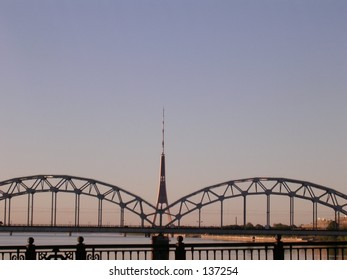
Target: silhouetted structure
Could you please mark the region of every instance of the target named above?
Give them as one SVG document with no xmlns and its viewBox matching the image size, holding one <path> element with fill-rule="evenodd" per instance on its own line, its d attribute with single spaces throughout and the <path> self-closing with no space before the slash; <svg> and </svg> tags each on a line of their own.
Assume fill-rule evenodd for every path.
<svg viewBox="0 0 347 280">
<path fill-rule="evenodd" d="M 281 240 L 281 235 L 279 234 L 277 235 L 276 236 L 276 240 L 273 251 L 273 255 L 274 255 L 273 259 L 276 260 L 284 260 L 284 251 L 283 242 Z"/>
<path fill-rule="evenodd" d="M 26 247 L 25 258 L 27 260 L 36 260 L 36 246 L 34 244 L 34 239 L 33 237 L 29 237 L 28 239 L 28 243 Z"/>
<path fill-rule="evenodd" d="M 163 214 L 167 214 L 169 222 L 171 222 L 171 216 L 170 211 L 168 207 L 168 203 L 166 187 L 165 165 L 164 140 L 164 109 L 163 112 L 163 118 L 162 137 L 163 135 L 162 142 L 162 152 L 161 157 L 160 174 L 160 178 L 158 194 L 156 208 L 156 212 L 154 217 L 153 224 L 156 224 L 157 215 L 159 215 L 159 226 L 163 226 Z"/>
<path fill-rule="evenodd" d="M 157 235 L 152 237 L 152 243 L 153 247 L 152 252 L 152 259 L 155 260 L 168 260 L 169 258 L 169 238 L 161 233 Z"/>
<path fill-rule="evenodd" d="M 178 242 L 176 244 L 175 256 L 175 260 L 186 260 L 185 244 L 183 242 L 183 238 L 182 236 L 178 236 L 177 239 Z"/>
<path fill-rule="evenodd" d="M 81 236 L 79 236 L 77 240 L 78 242 L 78 244 L 76 246 L 76 260 L 86 260 L 86 248 L 84 242 L 83 244 L 84 238 Z"/>
</svg>

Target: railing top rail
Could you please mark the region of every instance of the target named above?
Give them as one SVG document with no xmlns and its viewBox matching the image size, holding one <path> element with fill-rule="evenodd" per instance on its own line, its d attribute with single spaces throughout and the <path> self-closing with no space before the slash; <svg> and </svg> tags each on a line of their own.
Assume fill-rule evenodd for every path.
<svg viewBox="0 0 347 280">
<path fill-rule="evenodd" d="M 184 243 L 184 248 L 250 248 L 254 248 L 273 247 L 275 244 L 275 242 L 254 242 L 232 243 L 227 243 L 215 242 L 213 243 Z M 88 249 L 96 248 L 97 249 L 138 249 L 149 249 L 153 248 L 153 244 L 85 244 L 85 248 Z M 305 242 L 283 242 L 283 246 L 287 247 L 292 246 L 298 247 L 303 246 L 307 247 L 310 246 L 322 246 L 326 247 L 333 246 L 347 246 L 347 241 L 309 241 Z M 63 250 L 70 249 L 75 249 L 77 245 L 35 245 L 36 250 L 55 249 Z M 3 246 L 0 245 L 0 250 L 25 250 L 27 246 L 23 245 L 15 246 L 11 245 L 7 245 Z M 168 244 L 169 248 L 176 248 L 176 244 Z"/>
</svg>

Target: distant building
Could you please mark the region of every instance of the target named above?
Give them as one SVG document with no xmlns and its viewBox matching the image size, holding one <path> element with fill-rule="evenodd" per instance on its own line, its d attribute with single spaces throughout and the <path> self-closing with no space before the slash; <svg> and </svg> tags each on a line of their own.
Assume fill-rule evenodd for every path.
<svg viewBox="0 0 347 280">
<path fill-rule="evenodd" d="M 332 219 L 322 218 L 318 218 L 317 223 L 317 229 L 326 229 L 329 225 L 329 224 L 335 220 Z M 343 216 L 345 217 L 340 217 L 339 224 L 340 228 L 347 228 L 347 216 Z M 312 223 L 308 224 L 305 224 L 301 225 L 301 228 L 310 229 L 312 229 L 313 225 Z"/>
</svg>

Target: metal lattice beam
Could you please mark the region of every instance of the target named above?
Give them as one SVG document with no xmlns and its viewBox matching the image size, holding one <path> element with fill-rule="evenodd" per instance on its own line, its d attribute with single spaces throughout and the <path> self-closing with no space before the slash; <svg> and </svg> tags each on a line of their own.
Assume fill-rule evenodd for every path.
<svg viewBox="0 0 347 280">
<path fill-rule="evenodd" d="M 250 178 L 230 181 L 203 188 L 179 199 L 161 210 L 170 213 L 172 220 L 164 226 L 180 225 L 181 218 L 195 211 L 199 212 L 199 225 L 201 225 L 201 210 L 212 204 L 218 204 L 220 208 L 220 221 L 222 227 L 223 223 L 224 200 L 238 198 L 243 198 L 244 225 L 246 224 L 247 204 L 247 197 L 257 195 L 266 196 L 267 216 L 267 224 L 270 224 L 270 205 L 272 196 L 287 196 L 290 200 L 290 224 L 294 225 L 294 199 L 312 201 L 312 207 L 313 225 L 317 220 L 317 205 L 321 205 L 335 210 L 335 217 L 339 217 L 341 213 L 347 215 L 347 196 L 333 189 L 304 181 L 282 178 L 267 178 Z M 103 206 L 103 200 L 120 206 L 120 225 L 124 227 L 124 210 L 130 211 L 138 216 L 142 225 L 157 226 L 152 222 L 156 212 L 156 207 L 138 196 L 116 186 L 91 179 L 62 175 L 38 175 L 11 179 L 0 182 L 0 201 L 4 201 L 4 224 L 9 226 L 11 219 L 11 199 L 21 196 L 27 196 L 27 225 L 33 225 L 33 213 L 35 206 L 35 193 L 51 193 L 51 225 L 56 226 L 57 204 L 58 193 L 69 193 L 75 196 L 75 225 L 79 227 L 80 207 L 80 199 L 82 195 L 93 197 L 98 200 L 98 225 L 102 226 Z"/>
<path fill-rule="evenodd" d="M 231 198 L 243 197 L 244 203 L 244 207 L 243 211 L 244 217 L 244 224 L 246 224 L 246 219 L 247 205 L 246 201 L 248 196 L 263 195 L 267 197 L 267 224 L 269 227 L 270 219 L 270 206 L 271 196 L 286 196 L 290 198 L 290 220 L 291 226 L 294 222 L 294 198 L 305 200 L 312 201 L 313 205 L 313 212 L 314 220 L 317 221 L 317 204 L 323 205 L 332 209 L 337 213 L 341 213 L 347 215 L 347 195 L 327 187 L 304 181 L 282 178 L 267 178 L 250 178 L 230 181 L 204 188 L 181 198 L 169 205 L 172 216 L 172 221 L 167 226 L 176 224 L 180 225 L 180 220 L 185 216 L 193 212 L 198 211 L 199 215 L 199 225 L 201 224 L 200 217 L 201 213 L 201 209 L 209 205 L 219 203 L 221 208 L 221 227 L 223 224 L 223 201 Z"/>
<path fill-rule="evenodd" d="M 123 189 L 113 185 L 90 179 L 78 177 L 62 175 L 38 175 L 34 176 L 16 178 L 0 182 L 0 201 L 5 200 L 4 219 L 4 224 L 10 224 L 11 199 L 19 196 L 28 195 L 28 225 L 32 225 L 33 221 L 34 197 L 35 193 L 42 193 L 49 192 L 52 194 L 51 213 L 51 226 L 56 225 L 57 202 L 57 195 L 60 193 L 68 193 L 75 194 L 75 225 L 79 226 L 80 196 L 85 195 L 98 199 L 98 225 L 102 226 L 102 203 L 104 200 L 117 205 L 120 207 L 122 216 L 120 225 L 124 226 L 124 210 L 127 210 L 139 216 L 141 220 L 141 225 L 148 224 L 153 226 L 151 217 L 155 211 L 155 207 L 140 197 L 133 194 Z M 151 214 L 145 213 L 146 208 Z"/>
</svg>

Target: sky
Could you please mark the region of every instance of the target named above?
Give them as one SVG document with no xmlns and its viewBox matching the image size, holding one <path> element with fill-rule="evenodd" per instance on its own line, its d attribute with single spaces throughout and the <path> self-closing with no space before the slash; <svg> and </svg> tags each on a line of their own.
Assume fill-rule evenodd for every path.
<svg viewBox="0 0 347 280">
<path fill-rule="evenodd" d="M 167 189 L 169 202 L 204 187 L 230 180 L 259 176 L 282 177 L 310 181 L 346 193 L 347 143 L 347 1 L 297 0 L 234 0 L 226 1 L 184 0 L 111 1 L 73 0 L 50 1 L 0 0 L 0 180 L 39 174 L 64 174 L 96 179 L 119 186 L 155 204 L 159 180 L 159 170 L 161 147 L 162 111 L 165 106 L 165 144 Z"/>
</svg>

